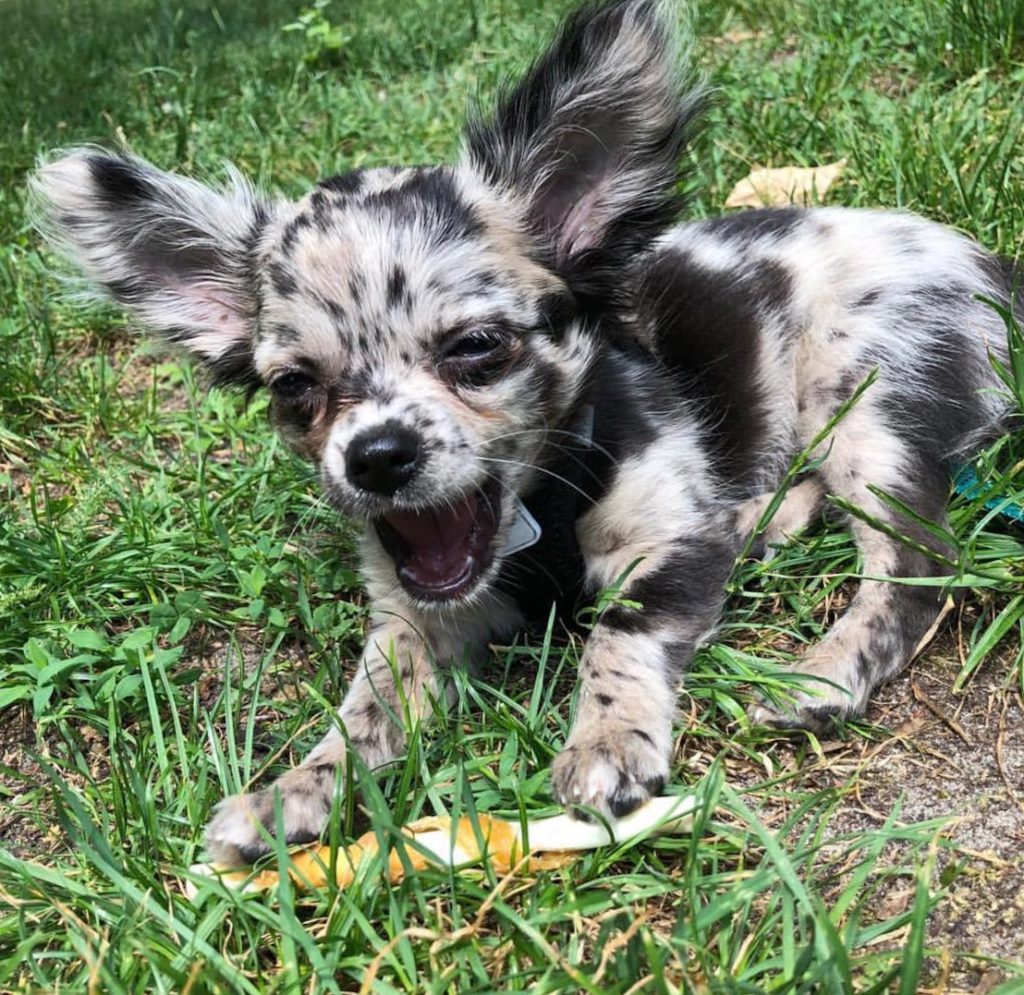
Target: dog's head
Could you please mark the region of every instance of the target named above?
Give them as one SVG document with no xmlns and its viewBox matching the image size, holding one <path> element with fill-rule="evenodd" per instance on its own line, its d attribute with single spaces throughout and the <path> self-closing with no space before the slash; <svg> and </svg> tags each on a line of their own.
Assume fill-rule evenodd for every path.
<svg viewBox="0 0 1024 995">
<path fill-rule="evenodd" d="M 222 190 L 163 172 L 133 157 L 79 149 L 41 168 L 33 181 L 45 231 L 95 283 L 104 287 L 155 332 L 199 360 L 219 382 L 268 387 L 275 421 L 290 444 L 318 462 L 327 497 L 344 512 L 368 522 L 371 554 L 386 553 L 403 588 L 419 604 L 455 603 L 487 588 L 512 516 L 512 496 L 530 485 L 547 432 L 564 421 L 585 386 L 605 316 L 618 307 L 629 262 L 676 214 L 675 185 L 683 132 L 695 102 L 681 92 L 670 18 L 653 0 L 628 0 L 578 12 L 521 81 L 502 96 L 493 115 L 470 123 L 463 161 L 454 166 L 355 171 L 323 181 L 299 204 L 261 199 L 238 177 Z"/>
</svg>

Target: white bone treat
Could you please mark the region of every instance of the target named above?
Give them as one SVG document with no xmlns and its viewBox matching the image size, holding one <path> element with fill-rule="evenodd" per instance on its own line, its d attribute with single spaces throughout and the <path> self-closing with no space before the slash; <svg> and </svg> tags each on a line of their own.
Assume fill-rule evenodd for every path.
<svg viewBox="0 0 1024 995">
<path fill-rule="evenodd" d="M 387 856 L 385 875 L 394 884 L 410 873 L 429 867 L 474 865 L 485 861 L 500 874 L 556 868 L 573 860 L 575 853 L 654 834 L 681 834 L 689 831 L 699 802 L 691 795 L 655 797 L 632 813 L 605 823 L 581 821 L 566 814 L 527 822 L 525 828 L 519 823 L 479 813 L 475 821 L 461 817 L 453 827 L 450 817 L 422 818 L 401 829 L 410 842 L 403 855 L 392 849 Z M 288 874 L 300 891 L 324 888 L 333 877 L 339 887 L 346 887 L 354 880 L 362 865 L 369 862 L 379 850 L 377 835 L 371 830 L 347 847 L 338 850 L 332 874 L 330 846 L 320 844 L 290 852 Z M 197 863 L 189 869 L 194 878 L 217 878 L 229 886 L 249 892 L 270 890 L 280 882 L 279 869 L 256 870 Z M 183 884 L 188 898 L 195 898 L 200 886 L 192 879 Z"/>
</svg>

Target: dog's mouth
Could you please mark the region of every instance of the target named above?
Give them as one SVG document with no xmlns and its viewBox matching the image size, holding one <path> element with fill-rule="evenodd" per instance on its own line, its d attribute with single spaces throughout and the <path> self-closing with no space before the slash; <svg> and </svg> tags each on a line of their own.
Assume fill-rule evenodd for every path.
<svg viewBox="0 0 1024 995">
<path fill-rule="evenodd" d="M 491 482 L 474 492 L 444 506 L 418 511 L 395 511 L 376 519 L 374 524 L 385 550 L 394 560 L 398 579 L 406 591 L 422 600 L 441 601 L 456 599 L 469 593 L 493 559 L 493 541 L 500 523 L 500 490 L 496 482 Z"/>
</svg>

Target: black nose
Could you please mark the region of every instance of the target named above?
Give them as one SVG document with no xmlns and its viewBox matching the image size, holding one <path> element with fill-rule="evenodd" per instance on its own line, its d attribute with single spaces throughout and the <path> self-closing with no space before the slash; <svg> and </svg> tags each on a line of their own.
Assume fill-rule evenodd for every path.
<svg viewBox="0 0 1024 995">
<path fill-rule="evenodd" d="M 420 459 L 420 438 L 415 432 L 397 423 L 388 422 L 382 425 L 361 433 L 350 442 L 346 454 L 346 471 L 349 481 L 356 487 L 364 491 L 390 496 L 411 480 L 418 470 Z"/>
</svg>

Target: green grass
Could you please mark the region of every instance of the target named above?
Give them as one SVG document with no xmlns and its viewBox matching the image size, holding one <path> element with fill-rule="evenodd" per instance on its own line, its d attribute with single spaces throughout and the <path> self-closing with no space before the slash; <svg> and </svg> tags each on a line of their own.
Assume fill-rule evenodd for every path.
<svg viewBox="0 0 1024 995">
<path fill-rule="evenodd" d="M 562 6 L 524 0 L 398 0 L 386 6 L 336 1 L 295 31 L 300 1 L 6 0 L 0 49 L 0 687 L 0 990 L 259 992 L 402 991 L 915 992 L 939 971 L 927 934 L 954 855 L 940 824 L 904 824 L 897 807 L 869 831 L 836 827 L 854 778 L 823 791 L 799 780 L 799 767 L 828 764 L 813 736 L 791 745 L 747 727 L 742 712 L 753 688 L 782 695 L 787 678 L 775 668 L 827 625 L 828 605 L 857 566 L 850 538 L 838 528 L 811 533 L 769 561 L 741 565 L 718 641 L 698 656 L 683 704 L 690 717 L 675 778 L 706 800 L 692 835 L 587 854 L 568 868 L 513 882 L 436 871 L 385 889 L 369 873 L 351 889 L 300 901 L 290 892 L 247 899 L 210 884 L 191 905 L 180 890 L 212 803 L 297 759 L 317 738 L 358 653 L 364 618 L 348 528 L 319 503 L 312 473 L 271 437 L 262 404 L 203 390 L 187 370 L 152 355 L 111 309 L 65 302 L 23 214 L 23 179 L 38 153 L 58 145 L 123 140 L 158 164 L 213 173 L 228 159 L 263 183 L 297 196 L 320 174 L 357 165 L 430 161 L 453 156 L 466 98 L 487 94 L 547 36 Z M 750 166 L 849 160 L 835 203 L 909 207 L 964 230 L 1011 256 L 1024 238 L 1024 19 L 1021 2 L 707 1 L 696 20 L 698 55 L 718 90 L 693 158 L 694 213 L 713 214 Z M 460 684 L 457 706 L 414 735 L 406 759 L 339 802 L 337 841 L 373 826 L 387 839 L 403 821 L 427 814 L 553 812 L 546 770 L 568 727 L 576 649 L 557 637 L 496 649 L 484 683 Z M 1021 436 L 999 442 L 976 466 L 987 493 L 953 502 L 967 601 L 963 683 L 988 660 L 1007 688 L 1023 689 L 1024 543 L 986 502 L 1024 495 Z M 1021 990 L 1024 965 L 1005 960 L 1006 992 Z M 1024 399 L 1024 359 L 1007 378 Z M 861 725 L 849 734 L 883 738 L 885 731 Z M 910 888 L 911 900 L 894 906 L 885 896 Z"/>
</svg>

